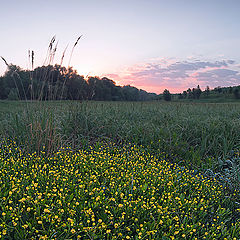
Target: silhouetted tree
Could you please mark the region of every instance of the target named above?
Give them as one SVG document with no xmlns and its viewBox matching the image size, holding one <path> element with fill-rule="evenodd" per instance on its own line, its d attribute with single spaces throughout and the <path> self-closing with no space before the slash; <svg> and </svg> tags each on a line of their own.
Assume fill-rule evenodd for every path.
<svg viewBox="0 0 240 240">
<path fill-rule="evenodd" d="M 132 86 L 128 85 L 127 86 L 123 86 L 122 91 L 123 91 L 124 99 L 124 100 L 129 101 L 138 101 L 139 99 L 139 90 L 136 88 Z"/>
<path fill-rule="evenodd" d="M 209 86 L 207 86 L 205 90 L 206 96 L 209 96 L 210 90 Z"/>
<path fill-rule="evenodd" d="M 239 90 L 240 89 L 236 87 L 235 89 L 234 87 L 233 93 L 235 98 L 238 99 L 240 98 Z"/>
<path fill-rule="evenodd" d="M 193 88 L 192 93 L 194 99 L 199 99 L 202 92 L 199 85 L 198 84 L 197 88 Z"/>
<path fill-rule="evenodd" d="M 165 89 L 163 93 L 163 97 L 165 101 L 171 101 L 171 92 L 170 94 L 169 90 Z"/>
<path fill-rule="evenodd" d="M 215 88 L 214 87 L 214 91 L 217 91 L 215 92 L 221 93 L 222 92 L 222 88 L 219 86 Z"/>
<path fill-rule="evenodd" d="M 90 77 L 86 80 L 84 77 L 79 75 L 76 70 L 58 65 L 53 66 L 53 65 L 38 67 L 33 70 L 23 70 L 19 67 L 15 65 L 9 65 L 7 70 L 3 77 L 0 77 L 0 99 L 10 99 L 14 100 L 18 99 L 22 100 L 26 99 L 37 100 L 58 100 L 62 99 L 77 100 L 88 100 L 115 101 L 119 100 L 134 101 L 144 101 L 156 99 L 156 94 L 150 93 L 131 86 L 116 86 L 116 83 L 112 80 L 105 77 L 101 79 L 98 77 Z"/>
<path fill-rule="evenodd" d="M 183 95 L 182 93 L 184 99 L 188 98 L 187 97 L 187 91 L 183 91 Z"/>
<path fill-rule="evenodd" d="M 183 94 L 180 93 L 178 96 L 178 99 L 183 99 Z"/>
<path fill-rule="evenodd" d="M 193 98 L 193 96 L 192 91 L 189 87 L 187 91 L 188 96 L 189 100 L 191 98 Z"/>
<path fill-rule="evenodd" d="M 8 94 L 6 92 L 7 90 L 5 84 L 6 86 L 5 82 L 5 78 L 4 77 L 0 77 L 0 99 L 7 99 Z"/>
</svg>

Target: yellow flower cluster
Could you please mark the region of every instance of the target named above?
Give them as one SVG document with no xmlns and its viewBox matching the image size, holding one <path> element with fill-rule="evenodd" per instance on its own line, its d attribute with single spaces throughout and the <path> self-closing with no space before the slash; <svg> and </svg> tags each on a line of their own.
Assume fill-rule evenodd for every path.
<svg viewBox="0 0 240 240">
<path fill-rule="evenodd" d="M 206 178 L 202 175 L 170 163 L 166 160 L 166 154 L 152 155 L 147 151 L 135 146 L 128 146 L 120 147 L 113 145 L 109 147 L 103 146 L 75 152 L 63 149 L 50 157 L 40 157 L 35 154 L 27 154 L 15 147 L 14 143 L 1 144 L 0 157 L 0 193 L 1 197 L 0 210 L 0 238 L 15 239 L 166 239 L 240 239 L 240 223 L 237 217 L 239 212 L 231 208 L 231 196 L 225 199 L 224 188 L 213 179 Z"/>
</svg>

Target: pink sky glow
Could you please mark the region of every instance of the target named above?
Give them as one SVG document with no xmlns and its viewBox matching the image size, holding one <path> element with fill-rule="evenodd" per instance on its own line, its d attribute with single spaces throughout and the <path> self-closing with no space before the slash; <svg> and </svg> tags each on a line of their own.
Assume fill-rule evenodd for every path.
<svg viewBox="0 0 240 240">
<path fill-rule="evenodd" d="M 41 66 L 45 58 L 47 49 L 50 41 L 55 34 L 58 45 L 54 63 L 60 64 L 63 51 L 68 46 L 64 60 L 63 65 L 67 67 L 71 57 L 71 65 L 80 75 L 89 76 L 109 77 L 114 80 L 120 85 L 131 85 L 151 92 L 162 93 L 166 87 L 172 94 L 200 85 L 201 89 L 208 87 L 240 85 L 240 50 L 239 46 L 240 38 L 240 16 L 239 12 L 240 6 L 240 0 L 203 0 L 199 1 L 189 0 L 184 1 L 174 0 L 169 1 L 163 0 L 124 0 L 120 1 L 102 0 L 90 0 L 86 1 L 74 0 L 65 1 L 61 0 L 42 1 L 24 0 L 12 0 L 10 1 L 1 1 L 0 16 L 2 21 L 1 32 L 0 56 L 4 57 L 8 63 L 12 63 L 25 69 L 29 68 L 28 51 L 33 49 L 35 58 L 35 67 Z M 7 70 L 4 61 L 0 61 L 0 77 Z M 71 54 L 72 49 L 77 38 L 83 36 Z"/>
<path fill-rule="evenodd" d="M 162 58 L 154 61 L 150 61 L 147 63 L 142 63 L 123 68 L 116 73 L 108 74 L 104 75 L 114 80 L 119 85 L 131 85 L 149 92 L 162 93 L 167 88 L 173 93 L 179 93 L 190 88 L 197 87 L 198 84 L 204 90 L 208 85 L 211 89 L 218 86 L 233 85 L 240 84 L 240 76 L 238 64 L 231 60 L 209 61 L 203 61 L 190 59 L 186 60 L 182 60 Z"/>
</svg>

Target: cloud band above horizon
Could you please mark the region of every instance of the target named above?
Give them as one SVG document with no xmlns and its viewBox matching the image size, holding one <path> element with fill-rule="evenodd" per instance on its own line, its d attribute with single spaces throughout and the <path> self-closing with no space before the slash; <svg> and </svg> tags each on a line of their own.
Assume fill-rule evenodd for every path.
<svg viewBox="0 0 240 240">
<path fill-rule="evenodd" d="M 204 88 L 208 86 L 212 88 L 219 86 L 232 86 L 240 84 L 240 66 L 235 61 L 231 60 L 211 61 L 189 60 L 184 60 L 180 61 L 175 59 L 166 59 L 162 58 L 146 63 L 142 63 L 123 69 L 119 73 L 107 74 L 108 77 L 112 78 L 121 85 L 131 85 L 152 92 L 161 93 L 166 88 L 175 93 L 200 85 L 200 87 Z"/>
</svg>

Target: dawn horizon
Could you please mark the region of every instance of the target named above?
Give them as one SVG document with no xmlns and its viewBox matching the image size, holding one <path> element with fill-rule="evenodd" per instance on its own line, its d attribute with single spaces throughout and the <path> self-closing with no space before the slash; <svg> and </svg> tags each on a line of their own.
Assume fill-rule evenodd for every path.
<svg viewBox="0 0 240 240">
<path fill-rule="evenodd" d="M 47 0 L 0 1 L 1 34 L 0 43 L 0 198 L 0 239 L 77 240 L 185 240 L 240 240 L 240 31 L 240 0 L 121 0 L 87 0 Z"/>
<path fill-rule="evenodd" d="M 240 51 L 238 47 L 240 36 L 238 31 L 240 19 L 238 12 L 240 8 L 240 2 L 236 1 L 185 1 L 181 3 L 175 0 L 169 1 L 121 1 L 121 3 L 114 1 L 68 1 L 34 2 L 26 0 L 21 2 L 15 1 L 1 3 L 1 17 L 4 24 L 1 28 L 2 35 L 0 49 L 0 56 L 4 57 L 8 62 L 19 66 L 24 69 L 29 69 L 28 50 L 34 51 L 35 56 L 35 67 L 43 65 L 50 39 L 55 35 L 58 43 L 54 64 L 60 64 L 63 51 L 68 46 L 63 64 L 66 68 L 70 64 L 80 75 L 91 76 L 107 77 L 113 80 L 119 85 L 130 85 L 149 92 L 162 93 L 164 89 L 168 89 L 172 93 L 179 93 L 189 88 L 193 88 L 199 85 L 204 90 L 208 85 L 211 89 L 219 86 L 223 87 L 240 85 Z M 72 48 L 77 38 L 83 35 L 75 49 L 69 63 Z M 7 70 L 5 63 L 0 61 L 0 76 Z"/>
</svg>

